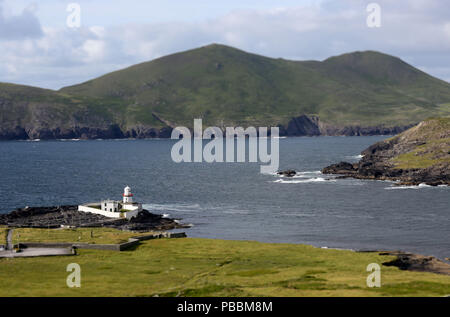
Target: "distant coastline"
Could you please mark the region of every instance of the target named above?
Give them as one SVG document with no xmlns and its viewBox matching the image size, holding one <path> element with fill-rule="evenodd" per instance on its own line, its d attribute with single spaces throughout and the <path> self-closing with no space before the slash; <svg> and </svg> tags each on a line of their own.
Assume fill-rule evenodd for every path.
<svg viewBox="0 0 450 317">
<path fill-rule="evenodd" d="M 14 129 L 0 129 L 0 141 L 26 140 L 29 141 L 52 140 L 98 140 L 121 139 L 167 139 L 171 137 L 171 133 L 175 126 L 168 126 L 160 129 L 156 128 L 143 126 L 135 127 L 122 128 L 117 125 L 110 125 L 112 126 L 102 127 L 66 128 L 58 127 L 54 129 L 42 128 L 26 128 L 19 126 L 14 127 Z M 414 124 L 399 126 L 388 127 L 383 125 L 373 126 L 361 126 L 357 125 L 347 126 L 336 126 L 321 122 L 318 116 L 303 115 L 291 119 L 287 125 L 278 124 L 279 132 L 279 137 L 297 137 L 330 136 L 364 136 L 387 135 L 394 135 L 402 132 L 414 126 Z"/>
</svg>

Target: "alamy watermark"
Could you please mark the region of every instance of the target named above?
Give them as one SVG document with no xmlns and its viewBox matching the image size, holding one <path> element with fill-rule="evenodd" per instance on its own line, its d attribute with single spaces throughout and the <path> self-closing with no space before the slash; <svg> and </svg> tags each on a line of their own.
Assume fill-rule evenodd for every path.
<svg viewBox="0 0 450 317">
<path fill-rule="evenodd" d="M 81 8 L 80 4 L 76 3 L 70 3 L 69 5 L 68 3 L 66 10 L 69 14 L 67 17 L 66 21 L 67 27 L 72 28 L 77 28 L 81 27 Z"/>
<path fill-rule="evenodd" d="M 377 28 L 381 27 L 381 8 L 379 4 L 377 3 L 369 3 L 366 8 L 366 11 L 369 13 L 366 20 L 367 27 L 372 28 Z"/>
<path fill-rule="evenodd" d="M 171 152 L 172 160 L 177 163 L 186 162 L 205 162 L 209 163 L 218 162 L 246 162 L 246 140 L 248 140 L 248 161 L 254 163 L 259 162 L 268 165 L 263 165 L 259 168 L 261 173 L 274 173 L 278 170 L 279 164 L 279 127 L 272 127 L 268 136 L 268 127 L 261 127 L 257 129 L 253 127 L 241 128 L 227 127 L 225 130 L 225 136 L 221 128 L 215 127 L 208 127 L 203 132 L 202 119 L 194 119 L 193 138 L 191 131 L 185 127 L 177 127 L 172 132 L 171 139 L 182 139 L 173 146 Z M 203 140 L 211 140 L 204 147 Z M 270 140 L 270 154 L 268 147 L 268 140 Z M 236 141 L 236 156 L 235 153 L 235 139 Z M 193 152 L 192 149 L 192 138 L 193 140 Z M 224 149 L 224 139 L 225 141 L 225 152 Z"/>
<path fill-rule="evenodd" d="M 366 271 L 371 273 L 367 276 L 366 282 L 367 286 L 367 287 L 371 288 L 376 287 L 381 287 L 381 269 L 379 264 L 375 263 L 371 263 L 367 266 Z"/>
<path fill-rule="evenodd" d="M 69 288 L 80 288 L 81 286 L 81 268 L 79 264 L 75 263 L 71 263 L 67 265 L 66 270 L 68 272 L 72 272 L 67 276 L 66 283 Z"/>
</svg>

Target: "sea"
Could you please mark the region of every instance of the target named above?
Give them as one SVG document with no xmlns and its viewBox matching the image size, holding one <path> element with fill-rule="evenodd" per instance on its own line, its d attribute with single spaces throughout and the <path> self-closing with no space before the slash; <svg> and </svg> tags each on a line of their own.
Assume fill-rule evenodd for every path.
<svg viewBox="0 0 450 317">
<path fill-rule="evenodd" d="M 263 242 L 308 244 L 324 248 L 337 248 L 357 250 L 397 250 L 435 256 L 442 259 L 450 256 L 450 187 L 410 186 L 395 186 L 393 182 L 349 179 L 337 179 L 333 176 L 321 174 L 320 170 L 325 166 L 342 161 L 357 162 L 363 149 L 389 136 L 360 136 L 356 137 L 296 137 L 279 139 L 280 169 L 294 169 L 300 173 L 293 178 L 281 177 L 275 174 L 260 174 L 260 163 L 186 163 L 175 163 L 171 156 L 172 147 L 178 141 L 167 139 L 130 140 L 98 140 L 10 141 L 0 142 L 0 214 L 28 206 L 47 206 L 79 204 L 107 199 L 120 199 L 125 186 L 131 186 L 135 200 L 143 203 L 146 209 L 192 226 L 184 230 L 189 237 L 242 240 L 254 240 Z"/>
</svg>

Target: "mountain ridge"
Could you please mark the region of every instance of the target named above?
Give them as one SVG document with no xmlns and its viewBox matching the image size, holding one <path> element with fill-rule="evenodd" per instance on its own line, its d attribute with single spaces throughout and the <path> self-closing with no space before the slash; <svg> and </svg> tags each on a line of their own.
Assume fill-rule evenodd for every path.
<svg viewBox="0 0 450 317">
<path fill-rule="evenodd" d="M 84 138 L 169 137 L 172 127 L 182 125 L 192 128 L 193 118 L 202 118 L 205 125 L 222 127 L 231 126 L 279 126 L 282 135 L 318 135 L 343 135 L 389 134 L 401 131 L 430 116 L 450 116 L 450 84 L 429 75 L 395 57 L 374 51 L 360 51 L 330 57 L 322 61 L 294 61 L 266 57 L 219 44 L 213 44 L 165 56 L 109 73 L 77 85 L 64 87 L 57 91 L 25 86 L 0 83 L 0 139 L 30 138 Z M 317 125 L 311 130 L 297 125 L 301 123 Z"/>
</svg>

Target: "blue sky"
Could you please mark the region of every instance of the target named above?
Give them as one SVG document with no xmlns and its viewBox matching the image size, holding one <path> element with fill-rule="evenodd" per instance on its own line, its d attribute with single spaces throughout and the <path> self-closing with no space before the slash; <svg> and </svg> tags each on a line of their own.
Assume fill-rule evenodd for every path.
<svg viewBox="0 0 450 317">
<path fill-rule="evenodd" d="M 355 0 L 229 0 L 225 1 L 211 0 L 46 0 L 39 1 L 21 0 L 0 0 L 0 81 L 31 85 L 54 89 L 82 82 L 112 71 L 165 55 L 213 43 L 220 43 L 271 57 L 302 60 L 322 60 L 330 56 L 358 50 L 375 50 L 400 57 L 407 62 L 439 78 L 450 81 L 450 7 L 447 0 L 381 0 L 377 1 Z M 369 28 L 366 23 L 367 16 L 366 7 L 371 2 L 377 2 L 381 9 L 381 28 Z M 74 29 L 67 26 L 67 4 L 77 2 L 81 8 L 81 28 Z"/>
</svg>

